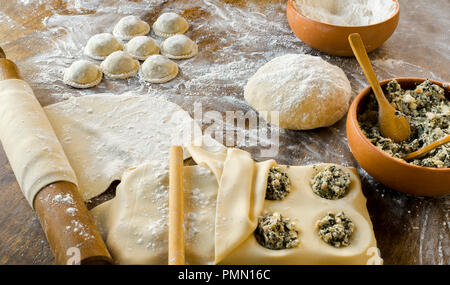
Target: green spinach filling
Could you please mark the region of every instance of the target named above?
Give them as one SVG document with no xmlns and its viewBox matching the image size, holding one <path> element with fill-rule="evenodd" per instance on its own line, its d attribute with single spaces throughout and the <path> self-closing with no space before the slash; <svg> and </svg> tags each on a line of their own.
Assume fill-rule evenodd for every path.
<svg viewBox="0 0 450 285">
<path fill-rule="evenodd" d="M 314 193 L 319 196 L 326 199 L 332 200 L 336 200 L 344 197 L 350 184 L 350 175 L 346 172 L 336 166 L 332 165 L 333 166 L 328 166 L 317 174 L 311 179 L 311 185 Z"/>
<path fill-rule="evenodd" d="M 269 170 L 269 174 L 267 180 L 267 186 L 265 199 L 270 200 L 281 200 L 286 197 L 286 196 L 291 190 L 291 183 L 289 178 L 282 168 L 278 166 L 274 166 Z"/>
<path fill-rule="evenodd" d="M 320 237 L 323 241 L 336 248 L 343 247 L 350 245 L 350 239 L 355 229 L 353 222 L 349 218 L 345 216 L 344 212 L 340 212 L 336 214 L 330 212 L 324 217 L 317 222 L 318 229 L 318 233 Z"/>
<path fill-rule="evenodd" d="M 298 246 L 299 242 L 299 233 L 294 224 L 287 218 L 283 217 L 280 213 L 275 212 L 273 213 L 267 213 L 262 216 L 258 217 L 258 224 L 257 228 L 254 233 L 256 239 L 259 244 L 266 248 L 274 250 L 278 250 L 292 248 Z"/>
<path fill-rule="evenodd" d="M 398 143 L 392 141 L 391 139 L 383 137 L 380 132 L 378 124 L 378 105 L 372 93 L 370 96 L 366 108 L 363 113 L 358 116 L 358 120 L 363 133 L 371 143 L 391 156 L 401 159 L 404 155 L 417 150 L 431 143 L 444 137 L 450 133 L 450 106 L 449 101 L 445 96 L 445 90 L 427 79 L 413 90 L 403 90 L 396 80 L 388 82 L 386 89 L 385 96 L 394 108 L 405 115 L 411 127 L 411 134 L 408 140 Z M 437 168 L 450 168 L 450 144 L 445 144 L 431 151 L 423 157 L 414 160 L 409 163 L 421 166 Z"/>
</svg>

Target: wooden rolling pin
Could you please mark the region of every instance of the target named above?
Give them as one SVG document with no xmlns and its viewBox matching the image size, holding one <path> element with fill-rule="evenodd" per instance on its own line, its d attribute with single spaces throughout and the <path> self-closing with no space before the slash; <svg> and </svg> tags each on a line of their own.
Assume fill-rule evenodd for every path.
<svg viewBox="0 0 450 285">
<path fill-rule="evenodd" d="M 184 208 L 183 163 L 183 150 L 181 146 L 172 146 L 170 150 L 169 191 L 169 227 L 168 250 L 168 265 L 185 265 L 184 229 Z"/>
<path fill-rule="evenodd" d="M 57 264 L 112 264 L 112 259 L 90 214 L 79 193 L 75 184 L 67 181 L 54 181 L 42 188 L 32 197 L 26 197 L 35 210 L 37 214 L 53 253 Z M 14 149 L 13 143 L 8 138 L 12 131 L 6 130 L 5 124 L 30 126 L 34 123 L 26 120 L 36 120 L 36 116 L 28 117 L 18 112 L 11 115 L 6 106 L 1 115 L 15 121 L 2 124 L 2 143 L 21 187 L 29 185 L 25 183 L 21 184 L 19 180 L 23 180 L 30 176 L 27 169 L 21 169 L 20 160 L 16 159 L 17 154 Z M 21 79 L 17 66 L 11 61 L 7 59 L 2 49 L 0 47 L 0 83 L 11 82 L 18 85 L 22 84 L 31 90 Z M 56 138 L 43 110 L 39 104 L 38 118 L 47 122 L 46 130 L 50 132 L 51 138 Z M 19 91 L 16 96 L 24 96 L 23 102 L 29 101 L 33 104 L 38 104 L 37 100 L 34 102 L 25 97 L 29 92 L 24 95 Z M 22 98 L 18 98 L 17 103 L 14 108 L 21 104 Z M 47 166 L 52 172 L 52 167 L 58 170 L 56 165 Z M 70 166 L 64 154 L 66 164 Z M 19 151 L 28 152 L 27 148 Z M 51 152 L 48 157 L 53 158 Z M 36 165 L 36 161 L 29 164 Z M 5 95 L 1 89 L 0 94 Z M 0 99 L 3 104 L 3 98 Z"/>
</svg>

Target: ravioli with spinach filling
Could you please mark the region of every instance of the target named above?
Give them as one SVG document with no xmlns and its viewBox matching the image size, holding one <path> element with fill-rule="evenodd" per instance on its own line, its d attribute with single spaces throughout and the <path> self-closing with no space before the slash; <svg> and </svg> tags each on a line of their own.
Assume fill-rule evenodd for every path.
<svg viewBox="0 0 450 285">
<path fill-rule="evenodd" d="M 387 84 L 385 95 L 388 100 L 394 108 L 405 115 L 411 127 L 411 133 L 410 138 L 403 142 L 397 143 L 388 138 L 383 137 L 380 132 L 378 124 L 378 105 L 373 94 L 370 95 L 366 108 L 358 117 L 359 124 L 362 131 L 369 141 L 377 147 L 391 156 L 399 159 L 408 153 L 413 152 L 431 143 L 444 137 L 450 133 L 450 104 L 448 99 L 446 99 L 444 89 L 428 80 L 424 81 L 413 90 L 403 90 L 396 80 L 392 80 Z M 419 166 L 438 168 L 450 168 L 450 143 L 439 147 L 431 151 L 423 157 L 409 162 Z"/>
<path fill-rule="evenodd" d="M 291 190 L 291 182 L 289 178 L 282 168 L 278 166 L 273 166 L 269 171 L 267 182 L 267 186 L 265 199 L 270 200 L 281 200 L 286 197 L 286 196 Z"/>
<path fill-rule="evenodd" d="M 344 212 L 340 212 L 336 214 L 330 212 L 324 217 L 317 222 L 318 229 L 318 233 L 320 237 L 323 241 L 336 248 L 343 247 L 350 245 L 350 239 L 355 229 L 353 222 L 349 218 L 345 216 Z"/>
<path fill-rule="evenodd" d="M 311 185 L 314 193 L 319 196 L 326 199 L 332 200 L 336 200 L 344 197 L 350 184 L 350 175 L 343 170 L 333 165 L 332 166 L 328 166 L 317 174 L 311 179 Z"/>
<path fill-rule="evenodd" d="M 287 249 L 296 247 L 299 243 L 299 233 L 294 224 L 289 219 L 284 217 L 280 213 L 274 212 L 272 213 L 267 213 L 263 216 L 259 216 L 258 220 L 258 224 L 257 228 L 254 233 L 256 239 L 259 244 L 264 247 L 269 249 L 276 250 Z"/>
</svg>

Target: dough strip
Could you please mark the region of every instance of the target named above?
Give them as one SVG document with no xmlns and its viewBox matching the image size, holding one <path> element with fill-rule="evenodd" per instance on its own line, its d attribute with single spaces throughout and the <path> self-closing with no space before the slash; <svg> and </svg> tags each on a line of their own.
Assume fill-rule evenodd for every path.
<svg viewBox="0 0 450 285">
<path fill-rule="evenodd" d="M 76 177 L 46 116 L 28 84 L 22 80 L 17 66 L 7 58 L 0 47 L 0 138 L 9 161 L 24 195 L 37 214 L 55 258 L 57 264 L 108 264 L 113 263 L 111 257 L 92 218 L 79 193 L 76 184 Z"/>
<path fill-rule="evenodd" d="M 183 150 L 181 146 L 172 146 L 170 150 L 170 159 L 169 182 L 169 232 L 168 255 L 168 265 L 185 265 L 184 232 L 184 210 L 183 175 Z"/>
</svg>

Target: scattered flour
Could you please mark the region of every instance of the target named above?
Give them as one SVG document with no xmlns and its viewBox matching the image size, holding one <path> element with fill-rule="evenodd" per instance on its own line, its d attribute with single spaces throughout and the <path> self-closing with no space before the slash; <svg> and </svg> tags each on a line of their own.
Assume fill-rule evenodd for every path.
<svg viewBox="0 0 450 285">
<path fill-rule="evenodd" d="M 71 194 L 61 195 L 63 194 L 58 194 L 52 197 L 49 193 L 43 200 L 44 201 L 48 203 L 57 204 L 63 204 L 70 205 L 74 205 L 75 203 Z"/>
<path fill-rule="evenodd" d="M 86 240 L 92 239 L 95 237 L 89 232 L 89 228 L 78 220 L 72 220 L 71 223 L 71 225 L 65 227 L 67 231 L 72 231 L 82 237 Z"/>
<path fill-rule="evenodd" d="M 295 0 L 295 7 L 304 15 L 309 18 L 325 23 L 342 26 L 361 26 L 374 24 L 382 22 L 394 14 L 396 7 L 396 3 L 391 0 Z"/>
<path fill-rule="evenodd" d="M 72 216 L 76 216 L 75 215 L 77 211 L 77 209 L 72 207 L 66 209 L 66 213 Z"/>
</svg>

